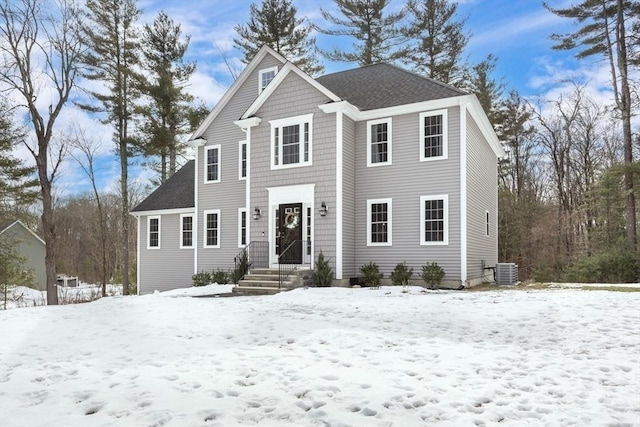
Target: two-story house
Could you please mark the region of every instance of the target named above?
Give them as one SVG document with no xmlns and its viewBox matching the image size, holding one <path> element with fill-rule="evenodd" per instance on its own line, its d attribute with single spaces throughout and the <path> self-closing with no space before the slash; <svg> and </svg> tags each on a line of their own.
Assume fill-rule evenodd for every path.
<svg viewBox="0 0 640 427">
<path fill-rule="evenodd" d="M 335 274 L 334 285 L 348 284 L 364 263 L 376 262 L 387 278 L 397 263 L 404 261 L 418 272 L 426 262 L 436 262 L 446 271 L 445 282 L 453 286 L 479 284 L 488 275 L 484 267 L 497 263 L 497 159 L 505 154 L 476 96 L 385 63 L 330 74 L 314 79 L 268 47 L 262 48 L 189 140 L 197 156 L 132 211 L 138 220 L 138 281 L 140 293 L 190 286 L 192 274 L 199 271 L 232 268 L 238 252 L 248 245 L 262 248 L 265 267 L 275 268 L 284 256 L 288 264 L 312 265 L 321 251 L 328 258 Z"/>
</svg>

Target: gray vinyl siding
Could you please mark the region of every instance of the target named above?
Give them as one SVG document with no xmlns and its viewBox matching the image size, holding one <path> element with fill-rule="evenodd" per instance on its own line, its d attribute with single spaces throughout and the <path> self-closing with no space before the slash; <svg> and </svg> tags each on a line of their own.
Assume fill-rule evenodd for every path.
<svg viewBox="0 0 640 427">
<path fill-rule="evenodd" d="M 46 269 L 45 265 L 46 247 L 44 243 L 37 238 L 27 229 L 21 223 L 17 222 L 0 234 L 0 238 L 11 245 L 15 244 L 16 252 L 25 259 L 20 268 L 21 270 L 33 272 L 34 276 L 34 280 L 33 284 L 37 290 L 46 290 Z"/>
<path fill-rule="evenodd" d="M 252 220 L 250 230 L 251 240 L 268 240 L 269 222 L 274 221 L 274 213 L 268 208 L 269 196 L 267 188 L 307 184 L 315 184 L 313 218 L 315 258 L 321 249 L 335 271 L 336 217 L 332 212 L 336 207 L 335 126 L 335 114 L 324 114 L 317 106 L 328 102 L 328 98 L 294 73 L 290 73 L 278 88 L 256 113 L 263 121 L 251 130 L 251 180 L 251 207 L 258 206 L 263 210 L 261 219 L 257 221 Z M 271 128 L 270 121 L 303 115 L 313 113 L 312 134 L 312 165 L 285 169 L 271 170 Z M 325 217 L 320 217 L 318 210 L 322 201 L 327 204 L 330 213 Z"/>
<path fill-rule="evenodd" d="M 148 216 L 141 216 L 139 224 L 140 230 L 140 245 L 138 265 L 140 281 L 139 286 L 140 294 L 152 294 L 155 290 L 162 291 L 192 286 L 193 265 L 194 249 L 180 249 L 180 214 L 166 214 L 160 216 L 160 249 L 147 249 L 148 243 Z"/>
<path fill-rule="evenodd" d="M 392 117 L 392 165 L 367 167 L 367 122 L 363 121 L 356 124 L 356 222 L 356 268 L 372 261 L 378 265 L 387 279 L 396 264 L 404 261 L 414 269 L 413 282 L 422 283 L 419 277 L 421 266 L 428 262 L 437 262 L 446 272 L 445 280 L 460 280 L 460 130 L 459 107 L 448 108 L 448 156 L 446 160 L 420 162 L 420 127 L 419 112 Z M 448 195 L 449 207 L 449 237 L 447 246 L 421 246 L 420 241 L 420 196 Z M 392 246 L 367 247 L 367 199 L 392 198 Z"/>
<path fill-rule="evenodd" d="M 238 179 L 239 152 L 238 143 L 246 138 L 245 133 L 233 122 L 239 119 L 246 110 L 259 95 L 258 88 L 259 71 L 277 65 L 280 71 L 282 64 L 271 55 L 267 55 L 237 91 L 203 135 L 207 142 L 206 146 L 221 144 L 220 183 L 204 183 L 204 147 L 198 148 L 197 171 L 197 206 L 198 210 L 197 231 L 195 238 L 198 246 L 198 271 L 203 270 L 228 269 L 234 266 L 234 257 L 239 253 L 238 242 L 238 209 L 246 205 L 246 181 Z M 203 248 L 204 223 L 203 211 L 220 209 L 220 248 Z"/>
<path fill-rule="evenodd" d="M 355 212 L 356 200 L 355 192 L 356 188 L 355 163 L 356 163 L 355 144 L 355 122 L 346 116 L 343 116 L 343 212 L 343 218 L 342 222 L 343 232 L 343 278 L 356 277 L 358 274 L 358 268 L 356 264 L 355 244 L 356 232 L 355 234 L 356 220 Z"/>
<path fill-rule="evenodd" d="M 489 266 L 494 265 L 497 261 L 497 158 L 482 134 L 479 128 L 469 113 L 467 113 L 467 240 L 467 276 L 470 280 L 482 278 L 483 274 L 482 265 L 482 259 Z M 486 211 L 489 211 L 489 236 L 486 235 Z M 484 279 L 493 280 L 491 272 L 486 270 Z"/>
</svg>

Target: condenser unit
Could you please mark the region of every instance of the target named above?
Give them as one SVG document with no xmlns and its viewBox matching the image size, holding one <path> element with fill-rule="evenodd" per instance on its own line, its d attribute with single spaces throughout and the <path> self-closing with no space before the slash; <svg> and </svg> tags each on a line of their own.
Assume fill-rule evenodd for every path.
<svg viewBox="0 0 640 427">
<path fill-rule="evenodd" d="M 496 283 L 499 285 L 514 285 L 518 280 L 518 266 L 514 263 L 496 263 Z"/>
</svg>

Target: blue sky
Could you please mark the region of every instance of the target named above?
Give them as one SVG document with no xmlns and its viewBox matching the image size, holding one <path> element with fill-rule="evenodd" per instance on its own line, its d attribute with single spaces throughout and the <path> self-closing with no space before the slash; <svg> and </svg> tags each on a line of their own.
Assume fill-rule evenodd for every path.
<svg viewBox="0 0 640 427">
<path fill-rule="evenodd" d="M 567 79 L 576 79 L 589 84 L 589 94 L 608 104 L 612 97 L 608 89 L 608 72 L 605 63 L 596 59 L 577 62 L 573 57 L 574 52 L 552 51 L 549 35 L 554 32 L 564 33 L 576 30 L 571 20 L 559 18 L 543 8 L 541 0 L 460 0 L 458 10 L 459 19 L 466 19 L 465 29 L 472 35 L 466 52 L 470 63 L 477 63 L 491 53 L 498 57 L 498 65 L 494 77 L 504 79 L 508 89 L 514 89 L 526 97 L 555 97 L 568 87 Z M 209 107 L 213 107 L 233 81 L 224 59 L 239 73 L 244 65 L 239 61 L 243 54 L 233 47 L 234 25 L 245 23 L 249 17 L 250 0 L 137 0 L 143 12 L 140 23 L 151 23 L 161 9 L 182 26 L 183 33 L 191 35 L 191 43 L 187 55 L 188 59 L 197 62 L 197 70 L 190 82 L 188 90 L 205 101 Z M 59 129 L 75 124 L 91 130 L 91 134 L 102 146 L 102 155 L 98 164 L 99 186 L 104 190 L 114 190 L 119 176 L 119 166 L 113 154 L 112 129 L 99 124 L 85 113 L 70 106 L 59 119 Z M 68 158 L 58 184 L 58 194 L 63 196 L 90 190 L 89 182 L 72 159 Z M 320 13 L 320 6 L 332 12 L 337 9 L 331 0 L 293 0 L 300 16 L 321 27 L 327 26 Z M 320 48 L 349 47 L 353 41 L 347 38 L 318 34 L 317 41 Z M 153 173 L 134 164 L 130 174 L 136 181 L 133 185 L 148 185 Z M 353 68 L 357 64 L 324 62 L 327 73 Z M 391 0 L 388 10 L 398 10 L 404 5 L 404 0 Z M 549 0 L 552 5 L 560 7 L 571 3 L 565 0 Z M 30 158 L 24 149 L 19 157 Z M 44 96 L 42 102 L 49 104 Z"/>
</svg>

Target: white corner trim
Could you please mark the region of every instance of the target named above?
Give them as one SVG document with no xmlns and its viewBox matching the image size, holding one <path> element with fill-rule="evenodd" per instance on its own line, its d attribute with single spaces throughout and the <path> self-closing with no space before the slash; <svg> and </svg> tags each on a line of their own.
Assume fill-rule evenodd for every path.
<svg viewBox="0 0 640 427">
<path fill-rule="evenodd" d="M 335 209 L 336 215 L 335 219 L 336 221 L 336 280 L 341 280 L 343 276 L 343 113 L 337 110 L 336 115 L 336 207 Z"/>
<path fill-rule="evenodd" d="M 199 163 L 199 154 L 200 150 L 196 149 L 195 161 L 194 182 L 194 195 L 193 238 L 193 243 L 194 247 L 193 254 L 193 272 L 195 275 L 198 271 L 198 241 L 197 239 L 199 234 L 198 231 L 198 214 L 199 187 L 198 171 Z"/>
<path fill-rule="evenodd" d="M 140 284 L 141 270 L 141 249 L 140 245 L 141 237 L 141 230 L 140 223 L 141 217 L 137 215 L 137 246 L 136 250 L 137 252 L 136 257 L 137 255 L 136 264 L 137 262 L 136 271 L 136 283 L 137 295 L 140 295 L 141 283 Z"/>
<path fill-rule="evenodd" d="M 468 274 L 467 269 L 467 246 L 468 242 L 467 229 L 467 169 L 467 120 L 466 116 L 467 108 L 467 104 L 460 105 L 460 234 L 461 280 L 463 284 L 466 282 Z"/>
</svg>

